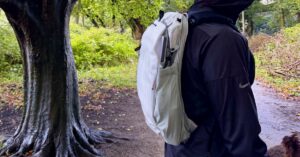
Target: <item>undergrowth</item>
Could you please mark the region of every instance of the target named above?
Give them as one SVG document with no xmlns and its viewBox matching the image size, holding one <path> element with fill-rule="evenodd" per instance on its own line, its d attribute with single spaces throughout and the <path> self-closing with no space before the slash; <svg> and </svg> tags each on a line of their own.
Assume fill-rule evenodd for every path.
<svg viewBox="0 0 300 157">
<path fill-rule="evenodd" d="M 264 34 L 260 34 L 250 39 L 250 46 L 254 52 L 256 60 L 257 70 L 257 77 L 262 81 L 268 84 L 274 88 L 278 91 L 282 93 L 287 97 L 291 97 L 298 98 L 300 97 L 300 34 L 300 24 L 296 25 L 296 26 L 285 29 L 273 36 L 266 35 Z"/>
<path fill-rule="evenodd" d="M 135 81 L 135 69 L 137 57 L 137 53 L 133 50 L 137 47 L 137 41 L 132 39 L 130 31 L 126 31 L 121 34 L 116 30 L 112 28 L 102 28 L 86 27 L 71 23 L 70 26 L 71 43 L 73 51 L 76 66 L 78 70 L 79 77 L 81 81 L 93 79 L 93 80 L 100 81 L 105 85 L 117 87 L 134 87 Z M 22 61 L 18 44 L 13 31 L 11 27 L 1 11 L 0 12 L 0 86 L 2 86 L 13 84 L 22 84 L 23 77 L 22 68 Z M 1 93 L 1 87 L 0 88 Z"/>
<path fill-rule="evenodd" d="M 80 26 L 81 25 L 71 24 L 71 42 L 76 65 L 77 69 L 83 69 L 88 70 L 92 69 L 96 66 L 116 66 L 122 64 L 133 63 L 135 58 L 136 58 L 137 54 L 134 50 L 137 46 L 137 42 L 133 40 L 130 33 L 121 34 L 112 29 L 102 28 L 88 28 Z"/>
<path fill-rule="evenodd" d="M 136 86 L 136 64 L 135 63 L 131 64 L 127 64 L 111 67 L 99 67 L 88 70 L 78 70 L 79 84 L 79 89 L 81 96 L 85 93 L 91 91 L 104 88 L 117 88 L 126 89 L 130 88 L 131 89 Z M 23 106 L 23 94 L 22 75 L 15 75 L 12 73 L 10 73 L 10 76 L 0 77 L 0 107 L 5 105 L 14 106 L 15 108 L 19 108 Z"/>
<path fill-rule="evenodd" d="M 134 88 L 136 85 L 136 65 L 137 64 L 134 63 L 130 64 L 124 64 L 112 67 L 99 67 L 88 70 L 83 70 L 78 72 L 79 80 L 84 81 L 89 80 L 100 81 L 102 85 L 110 87 L 129 88 Z"/>
</svg>

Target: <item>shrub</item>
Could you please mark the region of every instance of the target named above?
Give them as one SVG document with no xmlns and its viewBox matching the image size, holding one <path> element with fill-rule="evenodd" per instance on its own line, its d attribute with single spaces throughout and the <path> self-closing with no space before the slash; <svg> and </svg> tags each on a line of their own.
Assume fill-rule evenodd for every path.
<svg viewBox="0 0 300 157">
<path fill-rule="evenodd" d="M 75 24 L 71 24 L 71 38 L 74 55 L 75 60 L 77 68 L 82 69 L 88 69 L 95 66 L 113 66 L 124 63 L 132 62 L 135 60 L 136 54 L 134 50 L 137 46 L 136 42 L 132 38 L 130 34 L 118 34 L 113 30 L 102 28 L 92 28 L 88 29 Z M 2 12 L 0 12 L 0 70 L 1 74 L 10 72 L 21 73 L 22 61 L 18 44 L 14 33 L 12 28 L 9 24 Z"/>
<path fill-rule="evenodd" d="M 89 69 L 95 66 L 113 66 L 135 61 L 136 53 L 134 50 L 137 45 L 135 41 L 131 38 L 130 34 L 118 34 L 113 30 L 102 28 L 89 28 L 89 29 L 73 24 L 71 26 L 71 40 L 72 46 L 77 68 L 80 69 Z"/>
<path fill-rule="evenodd" d="M 19 47 L 14 33 L 12 28 L 7 21 L 3 13 L 0 10 L 0 72 L 9 72 L 7 71 L 19 72 L 21 68 L 20 69 L 22 62 Z"/>
<path fill-rule="evenodd" d="M 261 49 L 265 44 L 270 43 L 272 36 L 271 36 L 267 34 L 261 33 L 255 36 L 252 36 L 249 41 L 249 46 L 252 48 L 250 49 L 254 52 L 253 53 L 260 51 L 258 50 Z"/>
<path fill-rule="evenodd" d="M 284 37 L 288 40 L 289 43 L 294 43 L 298 45 L 299 47 L 300 45 L 300 24 L 298 24 L 293 27 L 287 28 L 283 30 Z"/>
<path fill-rule="evenodd" d="M 291 96 L 300 97 L 300 52 L 299 54 L 300 46 L 300 24 L 293 27 L 287 28 L 278 33 L 273 36 L 260 35 L 250 39 L 250 43 L 252 49 L 256 50 L 255 54 L 258 71 L 258 77 L 263 80 L 272 85 L 280 91 Z"/>
</svg>

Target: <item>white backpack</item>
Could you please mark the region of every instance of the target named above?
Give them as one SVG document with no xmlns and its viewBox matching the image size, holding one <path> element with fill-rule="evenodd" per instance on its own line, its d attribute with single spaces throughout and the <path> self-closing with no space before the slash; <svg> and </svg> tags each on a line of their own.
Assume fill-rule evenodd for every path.
<svg viewBox="0 0 300 157">
<path fill-rule="evenodd" d="M 173 145 L 177 145 L 187 140 L 190 136 L 191 132 L 195 130 L 196 126 L 187 116 L 185 112 L 184 107 L 181 90 L 181 68 L 184 49 L 188 31 L 188 20 L 187 15 L 175 12 L 169 12 L 164 14 L 162 18 L 156 21 L 150 26 L 146 30 L 142 37 L 140 53 L 138 62 L 137 77 L 137 87 L 138 93 L 147 125 L 156 133 L 162 136 L 166 143 Z"/>
</svg>

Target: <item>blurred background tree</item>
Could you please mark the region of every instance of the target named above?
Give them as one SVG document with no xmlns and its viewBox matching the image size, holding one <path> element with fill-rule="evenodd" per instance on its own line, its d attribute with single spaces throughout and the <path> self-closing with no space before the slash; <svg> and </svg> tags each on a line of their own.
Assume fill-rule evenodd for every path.
<svg viewBox="0 0 300 157">
<path fill-rule="evenodd" d="M 133 47 L 138 46 L 136 41 L 140 40 L 145 29 L 152 21 L 158 17 L 159 10 L 185 12 L 193 4 L 194 0 L 145 0 L 147 1 L 133 0 L 79 0 L 74 8 L 71 25 L 72 31 L 71 35 L 74 39 L 72 42 L 76 59 L 78 67 L 88 67 L 85 65 L 97 65 L 101 66 L 106 65 L 116 65 L 116 63 L 112 63 L 110 58 L 118 56 L 117 63 L 128 60 L 119 56 L 122 55 L 128 57 L 135 58 Z M 300 22 L 300 0 L 256 0 L 249 9 L 245 11 L 245 15 L 246 35 L 251 36 L 260 33 L 273 34 L 284 28 L 293 26 Z M 12 30 L 6 20 L 3 13 L 0 12 L 0 31 L 1 35 L 0 46 L 0 63 L 1 71 L 14 70 L 20 69 L 21 61 L 17 44 Z M 101 46 L 90 51 L 91 54 L 102 54 L 103 60 L 97 62 L 93 59 L 88 59 L 93 55 L 87 55 L 86 51 L 82 51 L 82 46 L 87 45 L 93 46 L 90 43 L 98 43 L 103 40 L 108 42 L 102 42 Z M 133 45 L 130 50 L 126 49 L 119 49 L 109 48 L 117 42 L 125 47 L 129 45 Z M 84 39 L 89 33 L 90 42 L 78 39 Z M 238 23 L 238 27 L 242 29 L 242 17 Z M 119 33 L 123 34 L 124 39 L 118 36 Z M 104 59 L 108 63 L 102 63 Z M 111 39 L 121 39 L 114 41 Z M 130 36 L 134 37 L 132 40 Z"/>
<path fill-rule="evenodd" d="M 247 24 L 247 34 L 251 36 L 252 35 L 261 32 L 269 34 L 272 34 L 279 31 L 279 30 L 284 28 L 293 26 L 300 22 L 300 0 L 262 0 L 264 1 L 259 0 L 255 0 L 253 4 L 249 9 L 245 11 L 246 20 Z"/>
<path fill-rule="evenodd" d="M 194 0 L 98 0 L 78 0 L 71 17 L 71 40 L 77 68 L 81 71 L 86 71 L 100 67 L 108 68 L 123 64 L 135 68 L 137 57 L 135 49 L 139 44 L 142 35 L 146 28 L 154 19 L 158 18 L 158 10 L 186 12 L 191 5 L 193 4 Z M 240 17 L 237 26 L 242 30 L 243 22 L 245 25 L 245 33 L 249 38 L 256 39 L 250 41 L 259 41 L 253 44 L 257 43 L 272 42 L 268 40 L 260 42 L 260 40 L 265 38 L 256 38 L 259 34 L 263 33 L 273 37 L 288 29 L 290 33 L 285 33 L 283 38 L 290 42 L 297 41 L 292 48 L 288 41 L 286 43 L 290 50 L 285 50 L 297 54 L 295 45 L 300 45 L 297 37 L 292 40 L 288 40 L 293 33 L 299 36 L 298 32 L 300 20 L 300 0 L 255 0 L 252 6 L 244 12 L 245 18 Z M 21 75 L 22 71 L 22 63 L 16 39 L 12 30 L 4 16 L 3 12 L 0 11 L 0 69 L 1 77 L 7 78 L 7 74 L 15 78 L 15 74 Z M 296 55 L 288 57 L 297 59 Z M 287 63 L 290 61 L 279 61 Z M 273 48 L 272 44 L 268 46 Z"/>
</svg>

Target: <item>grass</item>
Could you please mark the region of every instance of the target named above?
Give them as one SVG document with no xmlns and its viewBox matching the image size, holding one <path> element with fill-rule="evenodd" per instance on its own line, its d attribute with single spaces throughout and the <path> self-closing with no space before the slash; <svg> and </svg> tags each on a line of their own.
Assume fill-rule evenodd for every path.
<svg viewBox="0 0 300 157">
<path fill-rule="evenodd" d="M 79 83 L 79 90 L 81 96 L 88 92 L 94 91 L 100 89 L 101 87 L 110 88 L 135 88 L 136 84 L 136 63 L 131 64 L 126 64 L 113 67 L 96 67 L 92 69 L 84 71 L 78 71 Z M 22 86 L 23 79 L 20 73 L 8 72 L 0 75 L 0 106 L 7 104 L 14 107 L 18 108 L 23 106 L 23 84 Z"/>
<path fill-rule="evenodd" d="M 283 94 L 287 97 L 296 97 L 294 98 L 300 97 L 300 80 L 298 79 L 288 79 L 288 80 L 284 78 L 272 75 L 268 70 L 258 65 L 257 66 L 256 73 L 257 79 L 269 85 L 279 92 Z M 256 60 L 257 64 L 259 61 L 259 60 L 257 57 Z"/>
<path fill-rule="evenodd" d="M 117 66 L 109 67 L 96 67 L 92 69 L 88 70 L 82 70 L 78 71 L 78 75 L 79 79 L 80 82 L 84 82 L 87 80 L 91 80 L 98 81 L 109 87 L 128 88 L 134 88 L 136 85 L 136 63 L 131 63 L 129 64 L 122 64 Z M 22 74 L 13 72 L 7 72 L 5 73 L 0 75 L 0 93 L 1 91 L 1 85 L 10 84 L 16 84 L 20 85 L 22 84 L 23 78 Z"/>
<path fill-rule="evenodd" d="M 0 74 L 0 85 L 3 84 L 21 84 L 23 80 L 23 78 L 22 73 L 16 72 L 3 72 L 1 73 Z"/>
<path fill-rule="evenodd" d="M 136 85 L 136 65 L 135 63 L 133 64 L 125 64 L 113 67 L 99 67 L 86 71 L 78 71 L 79 80 L 82 81 L 91 79 L 96 81 L 100 81 L 105 85 L 110 86 L 108 87 L 128 88 L 134 88 Z"/>
</svg>

